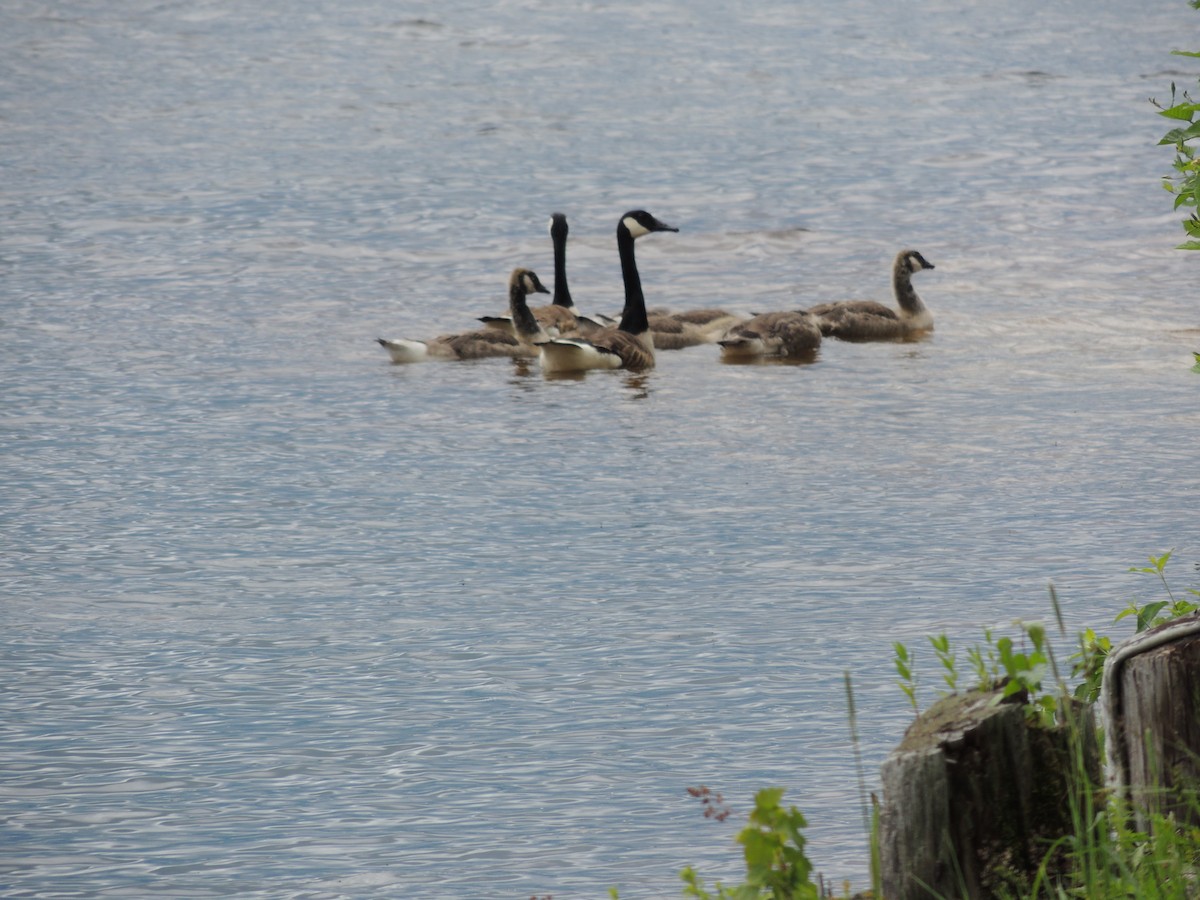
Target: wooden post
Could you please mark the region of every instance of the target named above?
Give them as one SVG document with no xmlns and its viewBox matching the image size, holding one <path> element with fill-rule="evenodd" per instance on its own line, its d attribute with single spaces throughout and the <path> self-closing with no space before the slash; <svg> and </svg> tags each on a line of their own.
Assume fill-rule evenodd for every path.
<svg viewBox="0 0 1200 900">
<path fill-rule="evenodd" d="M 1054 839 L 1073 832 L 1071 797 L 1079 797 L 1071 779 L 1078 774 L 1080 752 L 1092 784 L 1099 783 L 1100 770 L 1093 718 L 1086 708 L 1073 707 L 1079 739 L 1073 742 L 1068 727 L 1046 728 L 1029 722 L 1023 705 L 1028 699 L 1021 693 L 1001 703 L 997 692 L 973 692 L 945 697 L 920 716 L 882 766 L 884 801 L 880 822 L 881 884 L 886 900 L 926 900 L 934 898 L 990 898 L 1028 885 Z"/>
<path fill-rule="evenodd" d="M 1138 830 L 1149 831 L 1151 814 L 1174 814 L 1178 820 L 1200 825 L 1196 791 L 1200 784 L 1200 614 L 1193 614 L 1137 635 L 1114 647 L 1106 660 L 1102 683 L 1109 784 L 1130 802 Z"/>
</svg>

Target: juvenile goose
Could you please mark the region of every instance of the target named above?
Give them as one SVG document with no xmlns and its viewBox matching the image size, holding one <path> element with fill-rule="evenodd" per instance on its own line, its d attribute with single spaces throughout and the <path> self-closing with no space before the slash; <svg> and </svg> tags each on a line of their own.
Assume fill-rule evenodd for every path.
<svg viewBox="0 0 1200 900">
<path fill-rule="evenodd" d="M 509 276 L 509 295 L 510 313 L 520 336 L 489 328 L 458 334 L 443 335 L 428 341 L 376 338 L 377 342 L 389 352 L 394 363 L 407 363 L 432 359 L 461 360 L 494 357 L 534 357 L 538 355 L 538 344 L 550 339 L 527 307 L 526 296 L 531 293 L 549 293 L 532 270 L 516 267 Z"/>
<path fill-rule="evenodd" d="M 649 233 L 661 231 L 678 232 L 677 228 L 665 224 L 644 210 L 633 210 L 624 214 L 617 224 L 616 235 L 625 292 L 625 306 L 618 326 L 599 329 L 586 340 L 581 338 L 557 338 L 541 345 L 540 361 L 545 372 L 563 372 L 602 368 L 650 369 L 654 366 L 654 347 L 650 333 L 644 298 L 634 252 L 634 241 Z"/>
<path fill-rule="evenodd" d="M 740 361 L 766 357 L 784 357 L 793 358 L 811 356 L 820 345 L 822 338 L 819 322 L 815 316 L 803 310 L 759 314 L 731 328 L 722 340 L 716 341 L 721 347 L 722 359 Z"/>
<path fill-rule="evenodd" d="M 552 214 L 549 230 L 552 239 L 555 270 L 553 299 L 550 305 L 531 308 L 531 312 L 548 334 L 564 334 L 577 328 L 577 310 L 571 297 L 567 281 L 565 260 L 568 226 L 565 214 L 556 212 Z M 497 328 L 512 334 L 516 333 L 511 315 L 479 317 L 480 321 L 490 328 Z"/>
<path fill-rule="evenodd" d="M 820 320 L 821 331 L 825 335 L 849 341 L 895 340 L 914 333 L 933 330 L 933 317 L 912 286 L 912 275 L 919 271 L 935 268 L 917 250 L 903 250 L 896 256 L 893 267 L 893 287 L 899 310 L 895 310 L 874 301 L 843 301 L 810 307 L 809 311 Z"/>
</svg>

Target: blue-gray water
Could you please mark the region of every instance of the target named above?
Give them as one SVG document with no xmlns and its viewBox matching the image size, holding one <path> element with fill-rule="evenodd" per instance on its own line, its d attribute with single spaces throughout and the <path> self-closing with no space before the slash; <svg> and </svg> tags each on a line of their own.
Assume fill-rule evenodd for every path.
<svg viewBox="0 0 1200 900">
<path fill-rule="evenodd" d="M 924 703 L 938 688 L 923 636 L 944 630 L 962 646 L 1017 617 L 1045 618 L 1053 581 L 1071 626 L 1127 634 L 1110 620 L 1130 599 L 1158 598 L 1153 582 L 1125 570 L 1172 546 L 1178 586 L 1194 585 L 1198 506 L 1196 257 L 1171 249 L 1184 236 L 1158 181 L 1171 165 L 1149 97 L 1192 83 L 1194 67 L 1168 50 L 1200 47 L 1200 18 L 1183 2 L 842 3 L 590 2 L 65 2 L 14 0 L 0 10 L 0 340 L 3 463 L 0 632 L 0 883 L 6 896 L 583 898 L 676 896 L 683 865 L 730 882 L 742 871 L 733 835 L 757 788 L 778 784 L 809 817 L 810 853 L 826 877 L 865 883 L 865 845 L 842 678 L 854 675 L 868 789 L 910 718 L 890 664 L 894 639 L 918 648 Z M 557 209 L 571 218 L 569 269 L 580 306 L 610 312 L 622 299 L 613 233 L 620 212 L 641 205 L 681 230 L 638 242 L 644 285 L 652 305 L 782 309 L 842 297 L 888 297 L 891 256 L 913 245 L 938 266 L 917 282 L 938 323 L 935 335 L 917 344 L 824 345 L 814 365 L 723 366 L 713 346 L 662 354 L 654 372 L 553 380 L 510 360 L 394 367 L 372 339 L 460 330 L 504 305 L 504 275 L 516 264 L 553 276 L 546 220 Z M 705 820 L 686 787 L 719 789 L 737 814 L 724 825 Z"/>
</svg>

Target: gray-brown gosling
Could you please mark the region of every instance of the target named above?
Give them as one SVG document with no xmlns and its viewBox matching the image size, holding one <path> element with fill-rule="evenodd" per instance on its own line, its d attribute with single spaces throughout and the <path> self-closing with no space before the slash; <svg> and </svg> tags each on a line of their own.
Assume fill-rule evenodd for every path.
<svg viewBox="0 0 1200 900">
<path fill-rule="evenodd" d="M 464 360 L 494 357 L 537 357 L 541 343 L 550 339 L 534 317 L 527 304 L 526 296 L 531 293 L 549 293 L 532 270 L 516 267 L 509 276 L 509 297 L 510 313 L 518 334 L 510 334 L 499 329 L 487 328 L 465 333 L 443 335 L 427 341 L 404 339 L 375 339 L 390 353 L 393 363 L 408 363 L 434 359 L 449 360 Z"/>
<path fill-rule="evenodd" d="M 717 341 L 721 348 L 722 360 L 743 361 L 761 358 L 781 358 L 802 359 L 812 356 L 821 344 L 822 336 L 818 319 L 806 310 L 764 313 L 757 315 L 731 328 L 721 340 Z"/>
<path fill-rule="evenodd" d="M 873 301 L 843 301 L 810 307 L 809 311 L 820 320 L 820 327 L 823 335 L 849 341 L 878 341 L 899 339 L 934 330 L 933 317 L 913 287 L 912 276 L 919 271 L 936 268 L 917 251 L 909 249 L 901 251 L 895 258 L 892 278 L 895 297 L 899 308 L 894 309 Z"/>
</svg>

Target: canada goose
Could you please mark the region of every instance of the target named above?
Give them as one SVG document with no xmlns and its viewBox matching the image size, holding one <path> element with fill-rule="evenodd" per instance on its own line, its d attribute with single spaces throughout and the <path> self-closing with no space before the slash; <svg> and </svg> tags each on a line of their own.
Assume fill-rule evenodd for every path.
<svg viewBox="0 0 1200 900">
<path fill-rule="evenodd" d="M 553 298 L 551 304 L 532 308 L 531 312 L 548 334 L 555 336 L 575 330 L 577 325 L 577 310 L 571 297 L 567 281 L 565 260 L 568 226 L 565 214 L 556 212 L 552 214 L 549 230 L 552 239 L 555 269 Z M 480 321 L 490 328 L 497 328 L 512 334 L 516 334 L 511 315 L 479 317 Z"/>
<path fill-rule="evenodd" d="M 764 357 L 786 357 L 791 358 L 811 356 L 821 343 L 822 336 L 818 319 L 806 310 L 761 313 L 731 328 L 723 338 L 717 342 L 721 347 L 722 358 L 728 360 L 745 360 Z"/>
<path fill-rule="evenodd" d="M 494 357 L 533 357 L 538 355 L 537 345 L 549 339 L 527 306 L 526 295 L 532 293 L 549 293 L 532 270 L 516 267 L 509 276 L 509 293 L 510 313 L 521 337 L 497 329 L 487 328 L 465 333 L 443 335 L 428 341 L 376 338 L 377 342 L 390 352 L 393 363 L 406 363 L 432 359 L 461 360 Z"/>
<path fill-rule="evenodd" d="M 635 258 L 634 241 L 647 234 L 658 231 L 678 232 L 677 228 L 665 224 L 644 210 L 633 210 L 624 214 L 617 223 L 616 234 L 625 292 L 625 304 L 619 325 L 598 330 L 587 339 L 557 338 L 541 345 L 540 361 L 545 372 L 580 371 L 599 368 L 649 369 L 654 366 L 654 348 L 649 329 L 644 297 Z"/>
<path fill-rule="evenodd" d="M 919 271 L 935 268 L 917 250 L 903 250 L 896 256 L 893 267 L 893 289 L 899 307 L 898 311 L 873 301 L 843 301 L 810 307 L 809 311 L 819 319 L 823 335 L 851 341 L 895 340 L 914 333 L 933 331 L 933 317 L 912 286 L 912 275 Z"/>
</svg>

